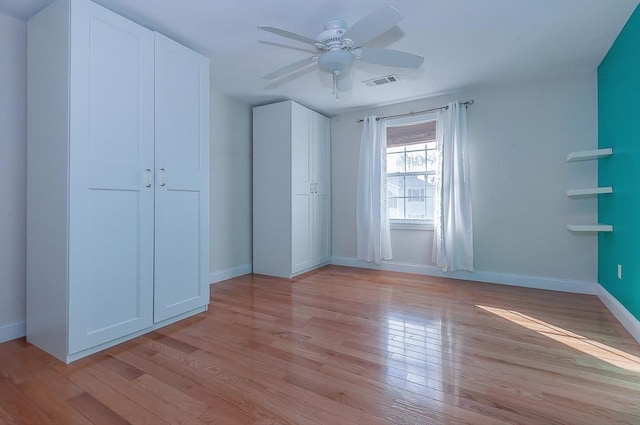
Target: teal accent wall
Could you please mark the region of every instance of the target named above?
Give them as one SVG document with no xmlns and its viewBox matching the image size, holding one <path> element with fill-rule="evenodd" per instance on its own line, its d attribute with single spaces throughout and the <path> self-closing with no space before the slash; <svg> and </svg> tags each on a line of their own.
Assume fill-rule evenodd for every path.
<svg viewBox="0 0 640 425">
<path fill-rule="evenodd" d="M 638 5 L 598 68 L 598 148 L 613 147 L 613 156 L 599 160 L 598 173 L 599 186 L 613 186 L 614 194 L 598 196 L 599 223 L 613 224 L 614 231 L 610 233 L 600 233 L 598 237 L 598 282 L 640 321 L 640 7 Z M 623 267 L 622 280 L 617 277 L 617 264 Z"/>
</svg>

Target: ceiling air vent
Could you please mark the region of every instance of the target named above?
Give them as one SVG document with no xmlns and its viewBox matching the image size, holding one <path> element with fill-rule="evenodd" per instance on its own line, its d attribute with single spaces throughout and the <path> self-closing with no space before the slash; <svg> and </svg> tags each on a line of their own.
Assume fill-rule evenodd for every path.
<svg viewBox="0 0 640 425">
<path fill-rule="evenodd" d="M 378 86 L 386 84 L 393 83 L 399 81 L 398 77 L 394 74 L 384 76 L 364 81 L 363 82 L 365 85 L 370 86 Z"/>
</svg>

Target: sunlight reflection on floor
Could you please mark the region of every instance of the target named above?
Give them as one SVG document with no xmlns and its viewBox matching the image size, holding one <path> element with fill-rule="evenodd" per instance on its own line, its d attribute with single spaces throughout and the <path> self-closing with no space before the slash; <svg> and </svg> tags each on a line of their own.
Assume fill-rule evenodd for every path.
<svg viewBox="0 0 640 425">
<path fill-rule="evenodd" d="M 477 307 L 552 339 L 617 367 L 636 372 L 640 372 L 640 358 L 625 352 L 556 326 L 535 318 L 526 315 L 517 311 L 479 305 L 475 305 Z"/>
<path fill-rule="evenodd" d="M 413 321 L 401 316 L 388 317 L 387 349 L 391 354 L 390 359 L 395 360 L 404 365 L 403 368 L 406 372 L 405 379 L 429 388 L 437 388 L 442 391 L 442 371 L 443 367 L 442 350 L 442 320 L 431 320 Z M 429 357 L 429 363 L 425 359 Z"/>
</svg>

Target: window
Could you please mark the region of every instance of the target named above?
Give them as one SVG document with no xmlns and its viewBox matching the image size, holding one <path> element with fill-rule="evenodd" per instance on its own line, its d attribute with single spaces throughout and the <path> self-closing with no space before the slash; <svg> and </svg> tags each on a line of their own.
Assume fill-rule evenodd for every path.
<svg viewBox="0 0 640 425">
<path fill-rule="evenodd" d="M 388 121 L 386 126 L 387 138 L 386 164 L 387 170 L 387 207 L 390 220 L 393 228 L 411 228 L 426 229 L 433 225 L 436 154 L 436 126 L 435 115 L 431 114 Z"/>
</svg>

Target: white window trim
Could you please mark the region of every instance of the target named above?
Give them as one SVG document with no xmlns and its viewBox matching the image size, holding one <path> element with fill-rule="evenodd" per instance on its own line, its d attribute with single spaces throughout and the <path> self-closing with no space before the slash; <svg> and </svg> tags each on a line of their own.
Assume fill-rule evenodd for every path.
<svg viewBox="0 0 640 425">
<path fill-rule="evenodd" d="M 404 219 L 389 219 L 391 230 L 409 230 L 430 231 L 434 230 L 434 220 L 426 220 Z"/>
</svg>

